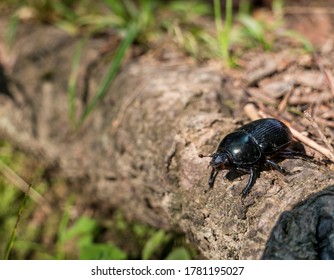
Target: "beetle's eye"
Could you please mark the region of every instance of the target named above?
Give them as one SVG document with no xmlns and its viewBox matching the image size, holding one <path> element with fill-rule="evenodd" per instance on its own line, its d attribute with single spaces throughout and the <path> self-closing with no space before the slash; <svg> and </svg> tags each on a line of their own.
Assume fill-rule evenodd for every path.
<svg viewBox="0 0 334 280">
<path fill-rule="evenodd" d="M 212 158 L 214 159 L 212 160 L 215 165 L 220 165 L 223 160 L 221 155 L 219 154 L 218 154 Z"/>
<path fill-rule="evenodd" d="M 222 167 L 228 164 L 228 158 L 226 154 L 222 153 L 216 153 L 218 154 L 214 154 L 212 159 L 210 163 L 210 165 L 216 168 L 218 167 Z"/>
</svg>

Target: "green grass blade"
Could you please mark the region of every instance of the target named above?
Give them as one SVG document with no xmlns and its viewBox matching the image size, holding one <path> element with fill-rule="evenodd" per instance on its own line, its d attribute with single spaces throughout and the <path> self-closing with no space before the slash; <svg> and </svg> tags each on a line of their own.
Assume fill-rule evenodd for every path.
<svg viewBox="0 0 334 280">
<path fill-rule="evenodd" d="M 8 27 L 6 33 L 6 42 L 9 48 L 12 48 L 16 33 L 18 25 L 19 25 L 19 19 L 17 15 L 15 15 L 10 17 Z"/>
<path fill-rule="evenodd" d="M 31 187 L 31 185 L 29 185 L 27 191 L 26 191 L 20 207 L 16 222 L 12 232 L 11 237 L 7 245 L 4 257 L 4 260 L 8 260 L 9 258 L 9 256 L 13 247 L 16 236 L 16 234 L 19 222 L 25 207 L 26 201 L 27 200 L 29 191 Z"/>
<path fill-rule="evenodd" d="M 150 24 L 150 23 L 154 22 L 155 19 L 154 14 L 153 12 L 156 7 L 157 3 L 153 1 L 149 0 L 141 0 L 140 2 L 139 0 L 140 6 L 140 13 L 138 17 L 139 24 L 141 28 L 145 30 Z"/>
<path fill-rule="evenodd" d="M 128 31 L 126 36 L 121 43 L 115 54 L 114 59 L 109 68 L 106 75 L 102 81 L 100 86 L 98 89 L 96 94 L 89 104 L 88 104 L 81 117 L 79 125 L 81 125 L 88 115 L 94 110 L 99 101 L 103 99 L 107 93 L 110 87 L 113 80 L 116 76 L 127 50 L 128 50 L 137 36 L 139 30 L 137 25 L 134 23 L 129 26 Z"/>
<path fill-rule="evenodd" d="M 227 60 L 230 65 L 229 47 L 230 43 L 230 34 L 232 26 L 232 22 L 233 6 L 232 0 L 226 0 L 226 8 L 225 19 L 225 23 L 222 41 L 223 45 L 223 49 L 224 53 L 223 54 L 224 56 Z"/>
<path fill-rule="evenodd" d="M 240 15 L 241 14 L 245 14 L 249 15 L 251 12 L 251 4 L 249 0 L 241 0 L 240 2 L 238 14 Z"/>
<path fill-rule="evenodd" d="M 266 40 L 265 35 L 265 28 L 264 24 L 259 21 L 256 20 L 252 17 L 248 15 L 240 15 L 238 19 L 240 23 L 244 26 L 246 35 L 248 37 L 256 42 L 260 43 L 262 47 L 265 50 L 269 50 L 271 47 L 271 43 Z"/>
<path fill-rule="evenodd" d="M 260 41 L 264 34 L 264 30 L 263 25 L 261 25 L 259 21 L 255 20 L 255 19 L 248 15 L 241 15 L 239 18 L 239 20 L 244 26 L 247 30 L 249 32 L 250 36 L 254 37 L 256 40 Z"/>
<path fill-rule="evenodd" d="M 306 52 L 312 53 L 314 51 L 314 47 L 312 44 L 306 37 L 299 33 L 295 31 L 291 30 L 287 30 L 283 32 L 283 36 L 289 37 L 295 40 L 301 42 Z"/>
<path fill-rule="evenodd" d="M 87 37 L 86 39 L 82 39 L 78 44 L 73 57 L 72 64 L 72 71 L 71 71 L 69 80 L 68 85 L 68 92 L 69 112 L 69 117 L 73 125 L 74 123 L 75 125 L 75 91 L 78 78 L 80 62 L 81 54 L 83 47 L 87 41 Z"/>
<path fill-rule="evenodd" d="M 226 0 L 226 4 L 225 11 L 226 9 L 224 29 L 222 25 L 221 7 L 220 0 L 214 0 L 214 11 L 215 23 L 218 37 L 218 41 L 220 46 L 221 53 L 223 58 L 228 64 L 229 65 L 231 64 L 230 57 L 229 49 L 230 41 L 230 34 L 232 26 L 232 21 L 233 5 L 232 0 Z"/>
<path fill-rule="evenodd" d="M 128 14 L 129 14 L 130 18 L 135 19 L 139 15 L 141 11 L 139 11 L 136 5 L 133 0 L 121 0 L 122 3 L 124 7 Z"/>
<path fill-rule="evenodd" d="M 52 4 L 53 9 L 56 11 L 66 19 L 72 23 L 76 21 L 79 17 L 76 13 L 65 4 L 60 1 L 53 1 Z"/>
<path fill-rule="evenodd" d="M 214 0 L 214 16 L 216 29 L 219 42 L 220 45 L 222 39 L 222 37 L 221 39 L 223 30 L 222 22 L 221 9 L 221 5 L 220 0 Z"/>
<path fill-rule="evenodd" d="M 56 252 L 56 259 L 60 260 L 64 260 L 65 258 L 65 254 L 63 248 L 64 240 L 66 236 L 67 229 L 70 221 L 70 209 L 73 203 L 74 197 L 70 196 L 67 201 L 64 211 L 59 223 L 57 233 Z"/>
</svg>

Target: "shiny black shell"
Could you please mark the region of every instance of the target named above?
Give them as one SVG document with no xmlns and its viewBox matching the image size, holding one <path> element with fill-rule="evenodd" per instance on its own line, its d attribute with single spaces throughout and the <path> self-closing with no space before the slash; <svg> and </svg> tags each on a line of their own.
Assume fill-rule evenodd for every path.
<svg viewBox="0 0 334 280">
<path fill-rule="evenodd" d="M 248 165 L 253 164 L 258 161 L 264 156 L 272 155 L 289 145 L 292 141 L 292 134 L 289 128 L 285 124 L 278 120 L 271 118 L 264 119 L 260 119 L 249 123 L 239 128 L 235 131 L 227 135 L 221 142 L 218 147 L 217 152 L 218 153 L 224 152 L 228 154 L 233 164 L 240 165 Z"/>
</svg>

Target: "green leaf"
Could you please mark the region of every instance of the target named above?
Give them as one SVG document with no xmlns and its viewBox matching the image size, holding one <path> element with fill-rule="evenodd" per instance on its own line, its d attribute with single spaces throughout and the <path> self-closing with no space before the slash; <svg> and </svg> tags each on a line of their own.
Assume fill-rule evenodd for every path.
<svg viewBox="0 0 334 280">
<path fill-rule="evenodd" d="M 160 230 L 155 233 L 152 236 L 146 243 L 143 249 L 142 254 L 142 258 L 143 260 L 147 260 L 151 258 L 153 254 L 159 250 L 163 244 L 165 244 L 170 238 L 171 237 L 162 230 Z"/>
<path fill-rule="evenodd" d="M 184 247 L 180 247 L 171 251 L 166 258 L 166 260 L 191 260 L 191 257 L 189 251 Z"/>
<path fill-rule="evenodd" d="M 73 226 L 63 232 L 62 239 L 63 242 L 69 240 L 70 240 L 76 237 L 86 238 L 88 235 L 88 238 L 92 239 L 94 234 L 94 232 L 97 228 L 97 222 L 94 220 L 87 217 L 80 217 L 75 223 Z"/>
<path fill-rule="evenodd" d="M 127 259 L 127 254 L 123 251 L 117 247 L 112 244 L 88 244 L 86 245 L 81 247 L 80 250 L 80 259 L 83 260 L 122 260 Z"/>
</svg>

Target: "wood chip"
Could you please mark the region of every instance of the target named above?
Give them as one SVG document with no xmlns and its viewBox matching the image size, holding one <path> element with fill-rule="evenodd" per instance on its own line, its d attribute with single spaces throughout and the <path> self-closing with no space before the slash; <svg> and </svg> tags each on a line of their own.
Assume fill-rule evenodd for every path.
<svg viewBox="0 0 334 280">
<path fill-rule="evenodd" d="M 248 83 L 249 86 L 255 85 L 262 79 L 271 75 L 277 71 L 277 62 L 274 60 L 266 60 L 262 66 L 256 69 L 253 69 L 247 72 L 246 77 L 246 79 Z"/>
<path fill-rule="evenodd" d="M 261 89 L 267 94 L 274 98 L 279 98 L 290 92 L 293 87 L 295 83 L 294 80 L 284 81 L 273 81 L 262 85 L 261 83 L 260 85 Z"/>
</svg>

